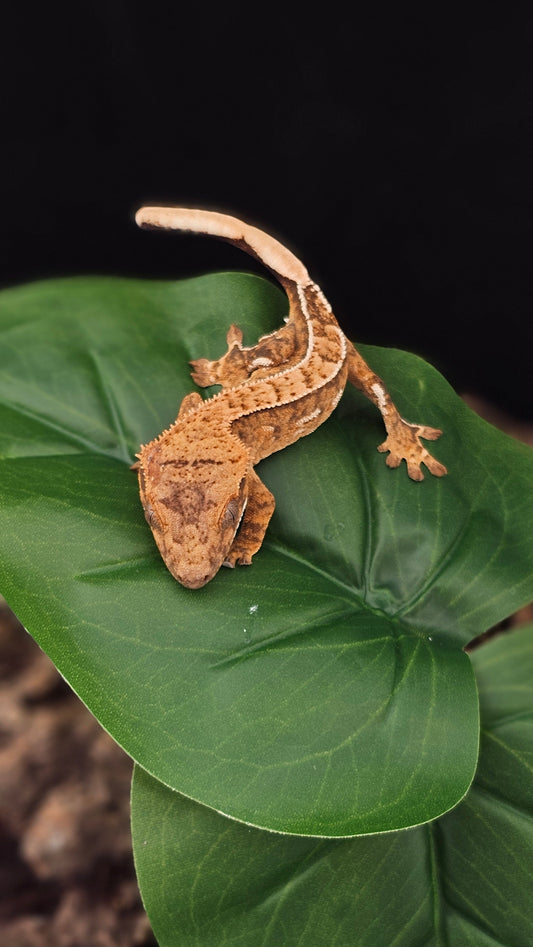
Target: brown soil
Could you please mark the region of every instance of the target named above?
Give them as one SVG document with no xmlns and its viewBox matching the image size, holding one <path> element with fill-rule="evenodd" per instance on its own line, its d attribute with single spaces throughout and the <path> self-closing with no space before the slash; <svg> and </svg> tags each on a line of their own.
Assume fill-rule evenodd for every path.
<svg viewBox="0 0 533 947">
<path fill-rule="evenodd" d="M 129 819 L 129 797 L 132 763 L 106 734 L 0 599 L 0 944 L 9 947 L 151 947 L 156 944 L 140 900 L 133 863 Z M 479 413 L 518 438 L 533 445 L 533 430 L 504 417 L 473 397 L 465 399 Z M 505 626 L 533 618 L 533 609 L 526 609 Z"/>
<path fill-rule="evenodd" d="M 10 947 L 147 947 L 156 943 L 140 900 L 133 863 L 129 819 L 129 798 L 132 761 L 107 735 L 4 604 L 0 605 L 0 944 Z"/>
</svg>

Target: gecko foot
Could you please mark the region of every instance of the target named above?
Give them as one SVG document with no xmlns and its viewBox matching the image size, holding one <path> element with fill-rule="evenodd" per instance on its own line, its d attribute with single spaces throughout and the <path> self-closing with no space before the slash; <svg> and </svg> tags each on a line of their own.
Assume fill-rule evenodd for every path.
<svg viewBox="0 0 533 947">
<path fill-rule="evenodd" d="M 238 550 L 231 550 L 227 558 L 222 565 L 229 568 L 233 568 L 237 565 L 242 566 L 252 565 L 252 555 L 240 554 Z"/>
<path fill-rule="evenodd" d="M 216 375 L 213 370 L 213 365 L 217 364 L 205 358 L 200 358 L 189 362 L 192 369 L 191 376 L 194 382 L 201 387 L 207 387 L 213 384 L 217 384 L 217 380 Z"/>
<path fill-rule="evenodd" d="M 377 449 L 381 452 L 390 452 L 385 463 L 391 468 L 396 468 L 401 464 L 402 460 L 406 461 L 409 477 L 417 482 L 425 479 L 420 464 L 425 465 L 434 476 L 444 476 L 447 472 L 446 467 L 432 456 L 421 442 L 420 438 L 431 440 L 436 440 L 442 432 L 437 429 L 422 425 L 411 424 L 398 416 L 394 421 L 386 439 Z"/>
<path fill-rule="evenodd" d="M 246 380 L 249 376 L 244 354 L 242 350 L 242 342 L 243 336 L 242 332 L 236 325 L 232 324 L 227 333 L 228 350 L 220 359 L 211 361 L 205 358 L 193 360 L 189 363 L 193 369 L 191 373 L 194 382 L 201 387 L 206 387 L 217 384 L 227 388 L 235 386 Z"/>
</svg>

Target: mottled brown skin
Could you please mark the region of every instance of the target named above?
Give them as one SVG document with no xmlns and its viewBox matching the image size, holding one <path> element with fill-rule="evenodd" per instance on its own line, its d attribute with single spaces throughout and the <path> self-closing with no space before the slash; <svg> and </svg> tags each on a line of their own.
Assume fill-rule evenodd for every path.
<svg viewBox="0 0 533 947">
<path fill-rule="evenodd" d="M 286 325 L 247 348 L 242 345 L 242 332 L 232 324 L 227 334 L 228 351 L 218 360 L 199 359 L 191 363 L 193 380 L 200 386 L 221 385 L 223 390 L 207 401 L 195 392 L 184 397 L 175 423 L 139 451 L 137 464 L 141 499 L 146 517 L 164 561 L 174 577 L 187 588 L 199 588 L 213 578 L 221 566 L 249 565 L 262 542 L 276 502 L 253 468 L 262 459 L 315 430 L 334 411 L 348 379 L 373 402 L 382 414 L 388 438 L 377 449 L 388 453 L 387 465 L 395 468 L 405 459 L 409 476 L 414 480 L 423 480 L 422 463 L 436 476 L 444 475 L 447 469 L 430 455 L 419 439 L 435 440 L 442 431 L 427 426 L 411 424 L 401 418 L 384 385 L 342 333 L 325 298 L 296 257 L 273 238 L 232 217 L 211 212 L 174 208 L 142 208 L 136 216 L 140 226 L 192 231 L 221 237 L 247 250 L 271 269 L 287 292 L 291 310 Z"/>
</svg>

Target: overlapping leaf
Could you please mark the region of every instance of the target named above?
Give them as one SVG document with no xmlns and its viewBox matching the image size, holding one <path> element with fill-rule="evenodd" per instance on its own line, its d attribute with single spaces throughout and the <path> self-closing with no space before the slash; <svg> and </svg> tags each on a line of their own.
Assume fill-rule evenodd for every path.
<svg viewBox="0 0 533 947">
<path fill-rule="evenodd" d="M 357 947 L 439 947 L 516 947 L 533 943 L 533 900 L 530 893 L 533 850 L 533 627 L 490 642 L 472 656 L 480 689 L 482 737 L 479 767 L 471 790 L 460 806 L 433 824 L 402 832 L 344 840 L 304 839 L 262 832 L 231 821 L 170 791 L 136 767 L 132 795 L 132 819 L 135 857 L 143 898 L 161 947 L 250 944 L 260 947 L 303 944 L 309 947 L 336 944 Z"/>
<path fill-rule="evenodd" d="M 411 483 L 404 470 L 390 471 L 374 448 L 383 438 L 380 416 L 357 392 L 347 392 L 335 416 L 315 434 L 261 464 L 260 473 L 276 496 L 277 508 L 266 542 L 250 569 L 224 570 L 203 590 L 184 590 L 167 573 L 142 515 L 135 477 L 129 469 L 137 448 L 173 421 L 182 395 L 191 389 L 187 359 L 221 354 L 229 322 L 241 324 L 247 344 L 282 321 L 287 302 L 275 287 L 252 276 L 221 275 L 175 284 L 104 279 L 49 282 L 3 292 L 0 304 L 0 589 L 16 613 L 110 733 L 153 776 L 190 797 L 247 823 L 291 833 L 337 836 L 388 830 L 425 822 L 450 809 L 467 791 L 475 769 L 478 743 L 477 696 L 471 666 L 461 647 L 473 636 L 523 604 L 532 595 L 531 454 L 470 413 L 436 372 L 412 355 L 365 348 L 408 419 L 443 427 L 446 435 L 433 447 L 451 471 L 445 479 Z"/>
</svg>

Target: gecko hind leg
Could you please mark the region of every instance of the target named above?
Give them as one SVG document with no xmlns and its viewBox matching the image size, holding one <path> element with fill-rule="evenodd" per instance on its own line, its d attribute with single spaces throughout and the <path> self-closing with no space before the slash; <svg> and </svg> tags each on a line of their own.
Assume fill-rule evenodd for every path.
<svg viewBox="0 0 533 947">
<path fill-rule="evenodd" d="M 348 342 L 348 380 L 364 393 L 381 412 L 387 433 L 386 439 L 377 449 L 381 452 L 389 452 L 386 462 L 390 468 L 397 468 L 405 459 L 409 477 L 416 481 L 424 480 L 424 475 L 420 465 L 424 464 L 433 475 L 440 477 L 447 473 L 446 467 L 432 456 L 419 439 L 435 440 L 442 434 L 441 430 L 429 426 L 410 423 L 401 417 L 382 380 L 370 368 L 351 342 Z"/>
<path fill-rule="evenodd" d="M 280 329 L 259 339 L 255 345 L 248 347 L 242 345 L 243 333 L 236 325 L 231 325 L 226 336 L 228 348 L 225 354 L 218 359 L 213 361 L 203 358 L 191 361 L 193 380 L 202 387 L 216 384 L 226 388 L 233 388 L 252 378 L 268 377 L 272 372 L 288 364 L 297 354 L 297 338 L 294 324 L 290 322 Z"/>
<path fill-rule="evenodd" d="M 246 365 L 245 355 L 242 346 L 243 333 L 236 325 L 232 324 L 227 333 L 226 339 L 228 347 L 227 352 L 220 358 L 216 360 L 209 360 L 205 358 L 190 361 L 192 369 L 191 375 L 196 384 L 202 387 L 219 384 L 225 387 L 234 387 L 247 379 L 249 375 Z"/>
</svg>

